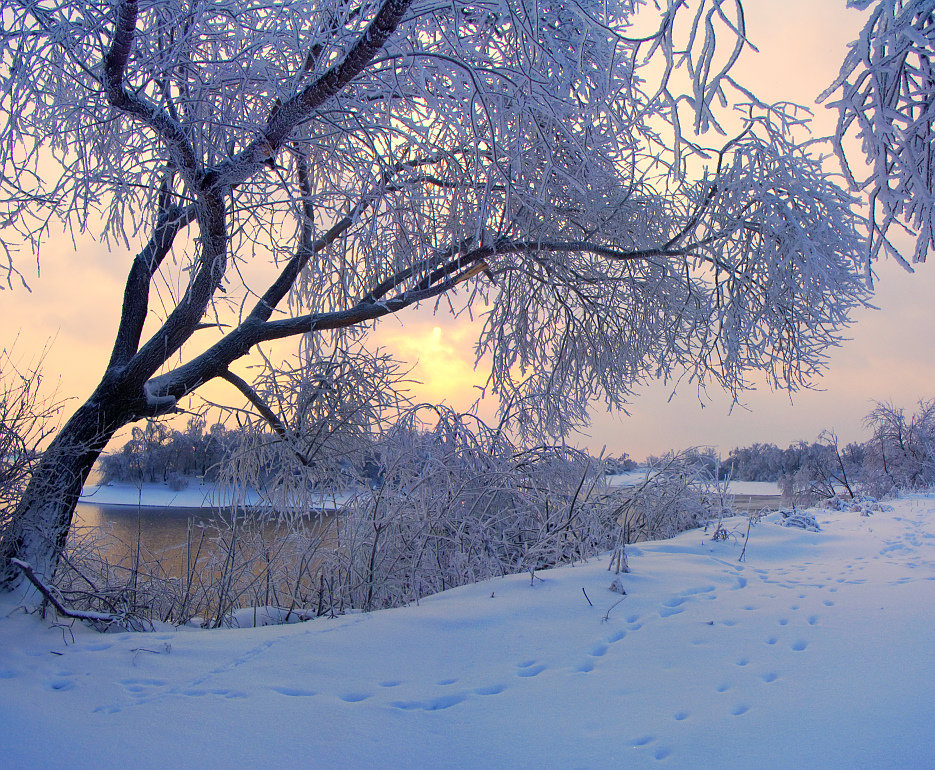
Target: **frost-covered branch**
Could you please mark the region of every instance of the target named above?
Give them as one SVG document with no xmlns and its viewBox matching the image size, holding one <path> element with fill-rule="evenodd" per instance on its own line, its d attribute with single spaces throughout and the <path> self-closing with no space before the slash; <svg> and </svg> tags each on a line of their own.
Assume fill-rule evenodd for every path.
<svg viewBox="0 0 935 770">
<path fill-rule="evenodd" d="M 935 249 L 935 30 L 935 2 L 931 0 L 866 0 L 850 3 L 860 8 L 871 7 L 870 15 L 857 41 L 853 42 L 836 80 L 820 97 L 839 113 L 834 141 L 836 152 L 851 186 L 868 192 L 870 211 L 869 257 L 885 252 L 910 268 L 891 232 L 905 233 L 915 240 L 912 262 L 924 262 L 929 251 Z M 852 138 L 859 140 L 862 156 L 855 160 L 849 145 Z"/>
</svg>

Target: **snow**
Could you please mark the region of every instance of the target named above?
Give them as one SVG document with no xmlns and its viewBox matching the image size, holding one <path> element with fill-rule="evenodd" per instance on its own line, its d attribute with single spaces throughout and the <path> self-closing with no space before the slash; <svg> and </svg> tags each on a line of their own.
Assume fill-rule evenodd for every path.
<svg viewBox="0 0 935 770">
<path fill-rule="evenodd" d="M 387 767 L 724 767 L 923 768 L 935 765 L 933 694 L 935 690 L 935 498 L 897 500 L 892 511 L 872 514 L 814 509 L 821 532 L 782 527 L 777 513 L 753 527 L 744 562 L 738 562 L 747 520 L 728 520 L 734 536 L 721 543 L 699 530 L 629 549 L 631 573 L 619 576 L 627 595 L 612 592 L 606 558 L 550 571 L 502 578 L 429 597 L 416 606 L 291 625 L 223 631 L 163 628 L 151 633 L 97 634 L 79 625 L 59 626 L 16 610 L 12 596 L 0 596 L 0 753 L 6 767 Z"/>
<path fill-rule="evenodd" d="M 780 496 L 780 490 L 776 482 L 756 481 L 743 481 L 731 480 L 728 484 L 728 490 L 732 495 Z M 630 471 L 622 474 L 607 475 L 606 480 L 607 484 L 613 486 L 635 486 L 643 482 L 646 478 L 646 469 Z"/>
<path fill-rule="evenodd" d="M 78 502 L 102 505 L 133 506 L 167 508 L 197 508 L 230 507 L 233 499 L 232 492 L 215 484 L 192 482 L 184 489 L 177 491 L 173 490 L 165 483 L 145 483 L 141 484 L 121 483 L 111 483 L 103 485 L 89 485 L 84 487 Z M 331 510 L 345 499 L 347 495 L 321 495 L 317 506 L 322 510 Z M 242 504 L 248 506 L 262 506 L 268 504 L 255 490 L 249 489 L 243 494 Z"/>
</svg>

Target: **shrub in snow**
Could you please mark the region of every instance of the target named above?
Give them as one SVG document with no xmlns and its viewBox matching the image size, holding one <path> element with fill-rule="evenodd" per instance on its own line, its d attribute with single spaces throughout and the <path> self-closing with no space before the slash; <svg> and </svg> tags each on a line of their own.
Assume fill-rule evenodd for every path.
<svg viewBox="0 0 935 770">
<path fill-rule="evenodd" d="M 627 542 L 671 537 L 682 531 L 703 525 L 729 511 L 734 499 L 727 492 L 727 480 L 717 481 L 718 471 L 697 460 L 700 455 L 695 449 L 654 458 L 642 483 L 622 493 L 617 515 Z"/>
<path fill-rule="evenodd" d="M 821 532 L 820 528 L 814 515 L 806 511 L 788 510 L 782 510 L 778 512 L 780 517 L 779 522 L 782 526 L 798 528 L 814 532 Z"/>
<path fill-rule="evenodd" d="M 868 496 L 858 496 L 852 499 L 836 496 L 826 500 L 822 503 L 823 507 L 838 511 L 853 512 L 859 513 L 864 516 L 868 516 L 874 513 L 883 512 L 890 512 L 893 510 L 892 506 L 878 502 L 875 498 Z"/>
</svg>

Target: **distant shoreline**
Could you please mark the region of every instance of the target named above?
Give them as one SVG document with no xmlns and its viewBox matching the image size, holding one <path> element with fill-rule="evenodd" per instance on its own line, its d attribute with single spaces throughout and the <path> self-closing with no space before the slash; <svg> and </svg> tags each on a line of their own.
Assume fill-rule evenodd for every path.
<svg viewBox="0 0 935 770">
<path fill-rule="evenodd" d="M 120 482 L 85 486 L 79 499 L 79 503 L 105 506 L 124 507 L 199 509 L 228 508 L 234 504 L 233 496 L 228 491 L 213 483 L 204 484 L 193 480 L 187 487 L 178 491 L 170 489 L 166 483 L 159 482 L 140 485 Z M 754 501 L 778 500 L 780 496 L 778 485 L 774 482 L 730 481 L 729 492 L 737 498 L 738 507 L 744 509 L 742 498 L 750 498 Z M 645 473 L 630 473 L 608 477 L 607 482 L 613 485 L 632 485 L 640 483 L 645 477 Z M 250 488 L 239 504 L 251 507 L 264 507 L 269 504 L 254 490 Z M 342 502 L 341 496 L 336 500 L 332 495 L 321 495 L 319 508 L 323 510 L 332 509 Z"/>
<path fill-rule="evenodd" d="M 232 508 L 235 502 L 233 495 L 216 484 L 193 482 L 181 490 L 173 490 L 165 483 L 145 483 L 140 485 L 127 483 L 115 483 L 85 486 L 79 499 L 79 504 L 129 508 L 156 508 L 201 509 Z M 249 507 L 269 507 L 269 501 L 264 499 L 254 489 L 248 489 L 241 499 L 236 501 L 238 505 Z M 321 495 L 316 508 L 320 510 L 333 510 L 345 500 L 346 496 Z"/>
</svg>

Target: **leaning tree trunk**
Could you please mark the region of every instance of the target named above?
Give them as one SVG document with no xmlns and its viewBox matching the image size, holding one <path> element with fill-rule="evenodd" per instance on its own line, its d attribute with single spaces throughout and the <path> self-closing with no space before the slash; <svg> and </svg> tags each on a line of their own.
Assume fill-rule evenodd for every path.
<svg viewBox="0 0 935 770">
<path fill-rule="evenodd" d="M 132 420 L 124 410 L 115 407 L 115 398 L 103 396 L 100 388 L 71 417 L 44 453 L 26 488 L 0 544 L 0 586 L 12 588 L 22 581 L 22 575 L 9 559 L 14 558 L 27 562 L 44 582 L 51 584 L 65 547 L 75 508 L 83 486 L 95 462 L 116 431 Z"/>
</svg>

